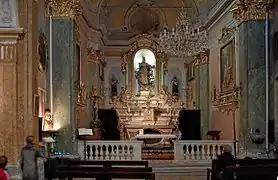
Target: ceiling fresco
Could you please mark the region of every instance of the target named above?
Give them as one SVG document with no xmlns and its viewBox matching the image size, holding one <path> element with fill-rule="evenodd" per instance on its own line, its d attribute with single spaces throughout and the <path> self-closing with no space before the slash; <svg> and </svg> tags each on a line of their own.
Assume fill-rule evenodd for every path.
<svg viewBox="0 0 278 180">
<path fill-rule="evenodd" d="M 107 34 L 107 39 L 114 40 L 121 40 L 128 39 L 133 36 L 140 33 L 151 33 L 157 35 L 165 28 L 171 28 L 175 26 L 179 11 L 183 6 L 187 9 L 189 13 L 192 17 L 198 17 L 200 13 L 199 10 L 203 11 L 205 5 L 212 1 L 217 1 L 215 0 L 89 0 L 92 6 L 92 11 L 98 14 L 99 19 L 99 23 L 105 25 Z M 205 9 L 209 9 L 206 5 Z"/>
</svg>

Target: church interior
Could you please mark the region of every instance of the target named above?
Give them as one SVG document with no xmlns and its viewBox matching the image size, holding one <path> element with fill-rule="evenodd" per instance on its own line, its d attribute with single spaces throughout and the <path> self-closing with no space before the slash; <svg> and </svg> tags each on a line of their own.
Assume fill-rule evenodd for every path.
<svg viewBox="0 0 278 180">
<path fill-rule="evenodd" d="M 214 155 L 211 151 L 220 152 L 222 145 L 227 144 L 232 147 L 234 155 L 241 157 L 270 156 L 277 134 L 277 74 L 278 20 L 278 4 L 271 0 L 107 0 L 0 0 L 0 151 L 7 156 L 11 165 L 17 164 L 26 136 L 33 135 L 37 142 L 48 136 L 55 141 L 52 152 L 68 155 L 78 154 L 86 159 L 91 154 L 92 158 L 102 157 L 103 147 L 107 147 L 107 154 L 116 155 L 120 151 L 137 160 L 171 160 L 181 164 L 191 160 L 197 161 L 210 160 Z M 210 151 L 209 155 L 201 155 L 206 151 Z"/>
</svg>

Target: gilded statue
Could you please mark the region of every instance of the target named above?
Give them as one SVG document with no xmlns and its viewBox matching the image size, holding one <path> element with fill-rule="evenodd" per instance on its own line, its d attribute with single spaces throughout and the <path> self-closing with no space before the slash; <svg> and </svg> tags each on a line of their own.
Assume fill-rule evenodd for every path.
<svg viewBox="0 0 278 180">
<path fill-rule="evenodd" d="M 154 66 L 152 66 L 146 62 L 146 60 L 144 56 L 142 57 L 142 61 L 143 62 L 139 63 L 139 67 L 137 71 L 136 69 L 136 79 L 138 80 L 139 88 L 140 91 L 150 91 L 153 86 L 154 81 L 153 70 Z"/>
<path fill-rule="evenodd" d="M 44 113 L 44 117 L 42 125 L 42 130 L 45 131 L 49 131 L 53 130 L 53 124 L 54 126 L 52 117 L 51 112 L 51 110 L 49 109 L 45 109 Z"/>
<path fill-rule="evenodd" d="M 118 93 L 117 86 L 119 82 L 118 81 L 114 75 L 112 75 L 110 79 L 111 92 L 111 96 L 114 97 L 114 96 L 118 96 Z"/>
</svg>

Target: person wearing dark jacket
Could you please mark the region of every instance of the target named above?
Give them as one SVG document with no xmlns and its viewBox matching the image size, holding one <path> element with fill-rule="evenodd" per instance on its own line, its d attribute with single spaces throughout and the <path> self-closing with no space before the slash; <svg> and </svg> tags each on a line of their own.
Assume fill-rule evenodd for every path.
<svg viewBox="0 0 278 180">
<path fill-rule="evenodd" d="M 44 155 L 35 147 L 34 140 L 34 136 L 27 136 L 26 141 L 26 145 L 22 148 L 21 153 L 21 161 L 20 163 L 23 175 L 23 180 L 34 180 L 38 179 L 37 168 L 37 158 L 40 157 L 44 158 Z"/>
<path fill-rule="evenodd" d="M 225 172 L 226 167 L 229 166 L 234 165 L 235 163 L 235 159 L 233 155 L 232 154 L 232 150 L 231 146 L 227 145 L 224 145 L 223 148 L 223 152 L 222 154 L 218 156 L 218 163 L 216 169 L 216 171 L 218 179 L 223 179 L 228 180 L 233 179 L 233 173 L 231 173 Z"/>
</svg>

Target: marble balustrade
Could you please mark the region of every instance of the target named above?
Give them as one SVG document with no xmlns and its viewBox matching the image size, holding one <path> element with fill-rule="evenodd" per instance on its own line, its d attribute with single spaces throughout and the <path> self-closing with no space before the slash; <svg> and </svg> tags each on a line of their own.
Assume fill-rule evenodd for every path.
<svg viewBox="0 0 278 180">
<path fill-rule="evenodd" d="M 92 141 L 90 140 L 86 142 L 87 148 L 87 160 L 142 160 L 142 141 Z M 177 162 L 203 161 L 210 161 L 211 159 L 215 159 L 218 154 L 222 153 L 222 147 L 225 145 L 230 145 L 233 149 L 233 141 L 228 140 L 224 141 L 224 140 L 220 141 L 212 140 L 202 140 L 198 141 L 174 141 L 174 161 Z M 84 159 L 84 142 L 79 140 L 78 145 L 78 152 L 82 159 Z"/>
<path fill-rule="evenodd" d="M 229 140 L 224 140 L 220 141 L 214 140 L 202 140 L 200 141 L 175 141 L 174 146 L 174 161 L 176 162 L 201 161 L 209 161 L 213 159 L 216 159 L 217 155 L 221 154 L 223 152 L 223 148 L 221 148 L 225 145 L 229 145 L 232 149 L 234 153 L 233 145 L 233 141 Z"/>
<path fill-rule="evenodd" d="M 142 158 L 141 148 L 142 146 L 142 141 L 97 141 L 91 140 L 86 142 L 87 146 L 87 151 L 86 155 L 88 160 L 141 160 Z M 81 157 L 81 159 L 84 159 L 84 142 L 79 140 L 78 145 L 78 152 Z"/>
</svg>

